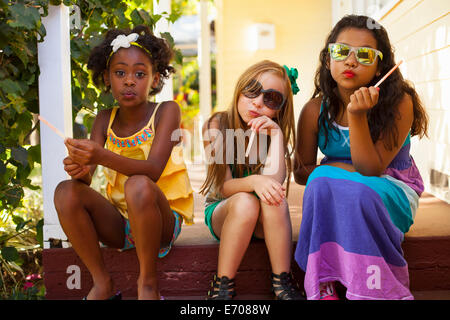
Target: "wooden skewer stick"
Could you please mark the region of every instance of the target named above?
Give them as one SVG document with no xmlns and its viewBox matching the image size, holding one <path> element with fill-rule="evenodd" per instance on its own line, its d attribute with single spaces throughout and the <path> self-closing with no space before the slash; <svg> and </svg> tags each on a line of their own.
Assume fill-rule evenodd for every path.
<svg viewBox="0 0 450 320">
<path fill-rule="evenodd" d="M 403 62 L 403 60 L 400 60 L 384 77 L 378 81 L 378 83 L 374 86 L 375 88 L 379 86 L 386 78 L 390 76 L 394 70 L 398 68 Z"/>
<path fill-rule="evenodd" d="M 44 118 L 40 115 L 38 115 L 38 119 L 45 124 L 53 131 L 63 139 L 65 139 L 65 137 L 63 133 L 50 123 Z"/>
<path fill-rule="evenodd" d="M 251 151 L 251 146 L 252 146 L 255 135 L 255 131 L 252 130 L 252 131 L 249 141 L 246 152 L 245 156 L 248 157 L 249 155 L 250 149 Z"/>
</svg>

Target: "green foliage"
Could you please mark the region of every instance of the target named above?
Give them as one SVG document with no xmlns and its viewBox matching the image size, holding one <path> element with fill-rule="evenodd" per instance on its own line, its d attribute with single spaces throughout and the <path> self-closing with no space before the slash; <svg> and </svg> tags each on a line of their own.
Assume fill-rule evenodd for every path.
<svg viewBox="0 0 450 320">
<path fill-rule="evenodd" d="M 28 176 L 36 164 L 40 162 L 40 146 L 31 147 L 25 143 L 32 130 L 32 113 L 37 113 L 39 109 L 38 98 L 38 81 L 39 70 L 37 64 L 37 42 L 44 37 L 46 33 L 41 21 L 41 17 L 47 14 L 47 1 L 0 1 L 0 210 L 6 210 L 10 212 L 15 208 L 21 205 L 21 200 L 24 194 L 23 187 L 34 188 Z"/>
<path fill-rule="evenodd" d="M 197 57 L 186 58 L 185 56 L 183 66 L 177 69 L 177 72 L 174 77 L 174 91 L 175 99 L 180 106 L 183 114 L 182 122 L 183 128 L 193 131 L 194 120 L 199 111 L 199 69 Z M 216 80 L 215 75 L 216 67 L 215 56 L 212 54 L 211 65 L 211 77 L 212 105 L 214 106 L 216 102 Z"/>
<path fill-rule="evenodd" d="M 23 200 L 23 207 L 16 208 L 12 214 L 7 211 L 3 211 L 0 215 L 0 299 L 4 298 L 25 299 L 35 299 L 42 298 L 45 291 L 42 281 L 35 283 L 25 280 L 29 275 L 42 273 L 41 260 L 39 257 L 42 250 L 43 238 L 42 198 L 39 190 L 33 190 L 26 188 Z M 33 184 L 40 185 L 41 178 L 39 166 L 32 173 L 30 177 L 33 181 Z"/>
<path fill-rule="evenodd" d="M 11 291 L 9 295 L 6 298 L 9 300 L 44 300 L 45 298 L 45 288 L 42 284 L 40 285 L 34 285 L 30 287 L 25 287 L 21 288 L 20 286 L 14 286 Z"/>
<path fill-rule="evenodd" d="M 179 10 L 170 14 L 150 15 L 148 9 L 150 1 L 82 0 L 49 1 L 45 0 L 22 0 L 10 1 L 0 0 L 0 210 L 11 212 L 20 205 L 24 194 L 24 188 L 37 188 L 30 183 L 29 175 L 37 163 L 40 163 L 40 145 L 29 146 L 29 136 L 38 126 L 33 123 L 33 114 L 39 113 L 38 86 L 39 69 L 37 58 L 37 43 L 47 35 L 41 19 L 48 14 L 48 4 L 78 6 L 80 10 L 80 28 L 71 30 L 71 59 L 73 120 L 82 108 L 86 110 L 83 122 L 89 130 L 92 124 L 92 120 L 97 110 L 109 108 L 115 103 L 111 94 L 99 91 L 92 85 L 86 65 L 91 49 L 99 43 L 105 31 L 111 28 L 131 28 L 139 24 L 144 24 L 154 29 L 156 22 L 162 18 L 174 21 L 180 16 Z M 173 48 L 174 42 L 169 33 L 162 34 L 168 41 Z M 182 63 L 182 57 L 179 50 L 176 50 L 176 63 Z"/>
<path fill-rule="evenodd" d="M 198 63 L 196 58 L 189 58 L 177 72 L 174 78 L 174 91 L 175 99 L 180 106 L 183 115 L 182 124 L 184 129 L 192 129 L 194 122 L 193 123 L 195 117 L 199 111 L 199 72 Z"/>
<path fill-rule="evenodd" d="M 32 182 L 31 175 L 40 164 L 40 144 L 30 146 L 30 135 L 40 126 L 34 119 L 39 112 L 38 87 L 39 70 L 37 54 L 37 44 L 45 39 L 46 31 L 41 18 L 48 16 L 48 5 L 78 6 L 80 14 L 80 26 L 71 30 L 71 74 L 73 121 L 80 111 L 83 116 L 83 124 L 90 130 L 95 113 L 99 110 L 112 107 L 114 103 L 111 94 L 102 92 L 93 86 L 86 66 L 90 50 L 100 42 L 105 31 L 111 28 L 132 28 L 139 24 L 144 24 L 153 29 L 158 20 L 165 19 L 174 22 L 181 14 L 179 10 L 173 10 L 172 14 L 163 13 L 159 15 L 150 14 L 153 1 L 141 0 L 130 1 L 110 0 L 14 0 L 10 1 L 0 0 L 0 234 L 0 298 L 8 297 L 18 299 L 38 298 L 43 296 L 43 289 L 35 286 L 22 288 L 26 273 L 22 267 L 24 260 L 22 256 L 26 251 L 42 248 L 42 229 L 43 225 L 42 212 L 38 204 L 28 204 L 24 197 L 27 192 L 40 189 L 39 185 Z M 169 33 L 162 34 L 173 48 L 174 42 Z M 182 63 L 181 53 L 176 49 L 176 63 Z M 27 216 L 30 212 L 36 215 L 32 217 Z M 39 263 L 32 264 L 33 267 L 38 267 Z M 12 283 L 12 291 L 7 289 Z"/>
</svg>

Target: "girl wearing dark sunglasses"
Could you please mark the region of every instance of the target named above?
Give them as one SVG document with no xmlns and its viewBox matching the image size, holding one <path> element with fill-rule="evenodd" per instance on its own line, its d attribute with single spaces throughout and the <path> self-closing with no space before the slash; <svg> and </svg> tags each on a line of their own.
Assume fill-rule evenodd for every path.
<svg viewBox="0 0 450 320">
<path fill-rule="evenodd" d="M 286 195 L 291 169 L 290 159 L 295 141 L 293 103 L 293 94 L 290 80 L 293 76 L 293 69 L 285 68 L 273 62 L 266 60 L 251 66 L 238 79 L 231 105 L 227 111 L 214 113 L 205 124 L 203 130 L 206 155 L 212 148 L 216 154 L 223 154 L 222 158 L 216 158 L 209 162 L 206 180 L 202 187 L 201 192 L 206 195 L 205 221 L 215 239 L 220 241 L 217 273 L 214 277 L 207 299 L 232 299 L 235 295 L 235 275 L 252 238 L 265 239 L 272 267 L 272 288 L 277 299 L 293 300 L 303 298 L 293 283 L 291 275 L 292 229 Z M 249 158 L 240 158 L 238 150 L 247 151 L 248 139 L 240 141 L 239 132 L 251 132 L 252 130 L 258 134 L 251 148 Z M 268 141 L 267 155 L 253 162 L 249 160 L 264 146 L 263 141 Z M 226 138 L 231 130 L 233 139 Z M 287 176 L 287 189 L 283 186 Z M 231 152 L 234 157 L 226 157 Z M 296 89 L 295 80 L 292 88 Z"/>
<path fill-rule="evenodd" d="M 297 141 L 295 155 L 294 176 L 298 184 L 306 184 L 303 200 L 303 215 L 295 256 L 296 261 L 305 272 L 305 289 L 308 299 L 337 300 L 336 286 L 338 282 L 346 288 L 346 298 L 351 299 L 413 299 L 409 286 L 408 266 L 401 248 L 401 242 L 412 224 L 420 195 L 424 189 L 422 179 L 410 154 L 410 137 L 416 135 L 423 136 L 427 130 L 427 116 L 416 92 L 397 68 L 377 89 L 372 86 L 395 65 L 394 55 L 386 30 L 382 27 L 369 29 L 369 17 L 350 15 L 340 20 L 331 32 L 320 54 L 320 65 L 315 78 L 315 91 L 312 98 L 304 107 L 298 121 Z M 318 148 L 326 156 L 316 166 Z"/>
</svg>

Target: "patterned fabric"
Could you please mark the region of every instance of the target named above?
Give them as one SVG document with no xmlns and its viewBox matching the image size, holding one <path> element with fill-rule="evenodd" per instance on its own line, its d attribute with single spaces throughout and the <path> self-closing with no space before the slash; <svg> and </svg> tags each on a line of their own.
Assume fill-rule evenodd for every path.
<svg viewBox="0 0 450 320">
<path fill-rule="evenodd" d="M 168 246 L 160 248 L 159 252 L 158 257 L 161 258 L 165 257 L 169 252 L 173 244 L 178 237 L 181 231 L 181 227 L 183 220 L 181 216 L 174 211 L 173 211 L 175 218 L 175 223 L 173 235 L 172 239 Z"/>
<path fill-rule="evenodd" d="M 108 138 L 111 142 L 113 144 L 120 148 L 127 148 L 136 147 L 136 146 L 141 144 L 151 138 L 153 131 L 149 128 L 144 128 L 143 131 L 142 135 L 137 135 L 130 139 L 131 138 L 123 138 L 115 137 L 112 133 L 108 133 Z"/>
<path fill-rule="evenodd" d="M 415 164 L 409 153 L 410 147 L 409 134 L 401 149 L 381 177 L 364 176 L 356 172 L 349 172 L 340 168 L 325 165 L 317 167 L 308 178 L 303 199 L 303 214 L 295 256 L 296 261 L 305 272 L 305 289 L 308 299 L 319 299 L 320 293 L 319 284 L 328 281 L 340 281 L 347 289 L 347 299 L 413 299 L 409 286 L 408 265 L 403 256 L 401 244 L 414 219 L 419 197 L 423 190 L 423 182 Z M 319 128 L 318 145 L 325 157 L 320 164 L 325 164 L 338 161 L 351 164 L 349 132 L 347 128 L 338 126 L 338 131 L 329 129 L 328 143 L 325 147 L 325 134 L 323 128 Z"/>
<path fill-rule="evenodd" d="M 176 212 L 172 211 L 174 215 L 175 219 L 175 224 L 172 238 L 170 243 L 165 247 L 160 248 L 158 255 L 159 258 L 163 258 L 168 254 L 173 244 L 178 237 L 181 231 L 181 226 L 183 222 L 183 218 Z M 124 247 L 119 251 L 123 251 L 135 248 L 135 243 L 133 238 L 132 233 L 131 227 L 128 219 L 124 219 L 125 233 L 125 242 Z"/>
<path fill-rule="evenodd" d="M 185 164 L 183 160 L 183 151 L 181 146 L 175 146 L 169 159 L 159 179 L 156 183 L 161 190 L 165 195 L 170 205 L 171 209 L 181 214 L 186 224 L 193 224 L 193 193 Z M 128 137 L 117 137 L 112 129 L 112 125 L 119 108 L 114 108 L 111 113 L 110 119 L 107 131 L 106 148 L 111 151 L 117 154 L 134 159 L 141 160 L 147 159 L 149 154 L 154 137 L 154 119 L 157 111 L 161 104 L 160 102 L 156 107 L 149 121 L 146 126 L 134 134 Z M 128 219 L 127 207 L 124 194 L 124 186 L 128 177 L 111 169 L 105 167 L 104 171 L 107 182 L 106 192 L 109 200 L 121 213 L 124 217 Z"/>
</svg>

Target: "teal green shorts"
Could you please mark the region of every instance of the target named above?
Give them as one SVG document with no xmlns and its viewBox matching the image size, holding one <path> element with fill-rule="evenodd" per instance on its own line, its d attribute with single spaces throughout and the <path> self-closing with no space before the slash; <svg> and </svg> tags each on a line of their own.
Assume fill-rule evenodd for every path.
<svg viewBox="0 0 450 320">
<path fill-rule="evenodd" d="M 214 232 L 212 226 L 212 216 L 215 209 L 221 202 L 225 200 L 225 199 L 218 201 L 211 204 L 206 207 L 204 212 L 205 216 L 205 223 L 208 227 L 210 231 L 210 232 L 217 241 L 220 241 L 220 239 Z M 251 193 L 253 194 L 259 199 L 258 194 L 257 196 L 256 192 Z"/>
<path fill-rule="evenodd" d="M 219 201 L 218 201 L 211 204 L 206 207 L 204 212 L 205 218 L 205 223 L 208 227 L 213 237 L 218 241 L 220 241 L 220 240 L 214 232 L 212 226 L 212 216 L 214 211 L 218 204 L 220 204 L 223 200 Z"/>
</svg>

